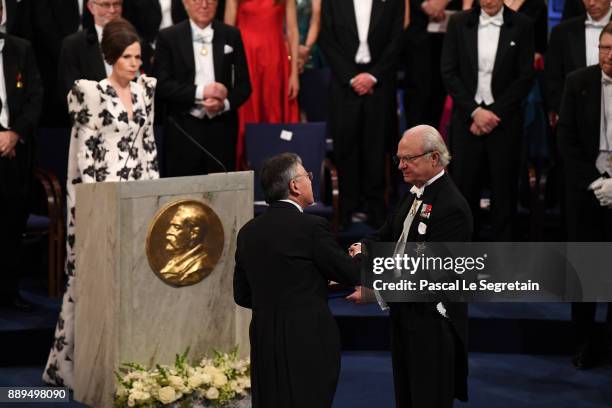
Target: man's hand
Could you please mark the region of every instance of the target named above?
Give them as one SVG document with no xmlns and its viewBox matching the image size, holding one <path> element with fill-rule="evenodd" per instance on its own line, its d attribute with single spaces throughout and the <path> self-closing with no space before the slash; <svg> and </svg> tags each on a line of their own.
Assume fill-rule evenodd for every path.
<svg viewBox="0 0 612 408">
<path fill-rule="evenodd" d="M 443 12 L 446 6 L 446 1 L 442 0 L 443 1 L 437 0 L 428 0 L 421 3 L 421 8 L 432 20 L 438 21 L 436 18 L 439 18 L 441 12 Z"/>
<path fill-rule="evenodd" d="M 599 201 L 601 206 L 605 206 L 607 207 L 612 206 L 612 179 L 603 179 L 593 190 L 596 197 Z"/>
<path fill-rule="evenodd" d="M 473 121 L 469 129 L 472 134 L 479 136 L 483 135 L 484 133 L 475 123 Z"/>
<path fill-rule="evenodd" d="M 10 131 L 0 131 L 0 157 L 12 158 L 16 156 L 15 147 L 19 139 L 18 133 L 8 130 Z"/>
<path fill-rule="evenodd" d="M 482 108 L 477 108 L 473 116 L 473 120 L 475 124 L 483 133 L 487 134 L 494 130 L 499 124 L 501 120 L 496 114 L 489 110 Z"/>
<path fill-rule="evenodd" d="M 202 105 L 209 114 L 214 115 L 215 115 L 223 111 L 224 107 L 224 105 L 223 101 L 216 98 L 206 98 L 202 103 Z"/>
<path fill-rule="evenodd" d="M 348 254 L 352 257 L 356 256 L 356 255 L 361 253 L 362 250 L 360 241 L 351 245 L 348 249 Z"/>
<path fill-rule="evenodd" d="M 375 82 L 370 74 L 366 73 L 360 73 L 354 77 L 351 81 L 351 86 L 356 93 L 360 96 L 373 93 Z"/>
<path fill-rule="evenodd" d="M 227 98 L 227 88 L 221 83 L 217 82 L 213 82 L 204 88 L 203 101 L 210 98 L 214 98 L 218 99 L 222 101 Z"/>
<path fill-rule="evenodd" d="M 349 301 L 353 302 L 357 304 L 363 303 L 362 290 L 363 288 L 360 286 L 356 286 L 354 292 L 346 297 L 345 299 Z"/>
</svg>

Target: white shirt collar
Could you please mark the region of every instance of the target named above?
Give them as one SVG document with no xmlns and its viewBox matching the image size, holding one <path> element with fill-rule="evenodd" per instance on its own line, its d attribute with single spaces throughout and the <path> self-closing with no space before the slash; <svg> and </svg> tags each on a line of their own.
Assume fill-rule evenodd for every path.
<svg viewBox="0 0 612 408">
<path fill-rule="evenodd" d="M 103 27 L 100 26 L 96 24 L 94 24 L 95 29 L 97 34 L 98 42 L 100 44 L 101 44 L 103 33 Z"/>
<path fill-rule="evenodd" d="M 421 198 L 421 197 L 424 192 L 425 188 L 433 183 L 445 174 L 445 170 L 441 170 L 440 172 L 426 182 L 423 186 L 419 187 L 417 187 L 413 185 L 411 189 L 410 190 L 411 193 L 416 194 L 417 198 Z"/>
<path fill-rule="evenodd" d="M 608 76 L 602 69 L 602 82 L 611 83 L 612 83 L 612 77 Z"/>
<path fill-rule="evenodd" d="M 199 27 L 192 19 L 189 20 L 191 29 L 193 35 L 197 33 L 203 33 L 201 34 L 207 33 L 213 31 L 212 26 L 212 22 L 207 25 L 206 27 L 202 28 Z"/>
<path fill-rule="evenodd" d="M 611 7 L 606 15 L 599 20 L 597 21 L 593 20 L 593 19 L 588 13 L 587 11 L 586 16 L 585 24 L 590 25 L 596 27 L 604 27 L 610 21 L 612 13 L 612 9 Z"/>
<path fill-rule="evenodd" d="M 479 24 L 482 25 L 492 24 L 496 26 L 500 27 L 503 25 L 504 21 L 503 15 L 504 7 L 502 6 L 498 12 L 494 15 L 493 16 L 489 16 L 485 11 L 481 9 L 479 21 Z"/>
<path fill-rule="evenodd" d="M 289 199 L 282 199 L 278 201 L 287 202 L 293 204 L 299 211 L 303 213 L 303 208 L 298 204 L 294 201 Z"/>
</svg>

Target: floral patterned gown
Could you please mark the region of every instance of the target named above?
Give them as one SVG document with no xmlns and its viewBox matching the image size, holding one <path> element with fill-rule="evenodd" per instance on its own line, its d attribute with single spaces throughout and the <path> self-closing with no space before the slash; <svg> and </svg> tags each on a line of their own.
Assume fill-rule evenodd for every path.
<svg viewBox="0 0 612 408">
<path fill-rule="evenodd" d="M 68 106 L 72 124 L 68 169 L 67 188 L 67 253 L 65 266 L 68 282 L 55 332 L 55 336 L 43 377 L 46 383 L 73 388 L 74 318 L 76 300 L 74 290 L 76 272 L 75 267 L 75 185 L 81 183 L 129 180 L 143 180 L 159 178 L 156 147 L 153 132 L 155 78 L 140 76 L 137 81 L 130 84 L 134 116 L 130 118 L 115 90 L 106 78 L 99 82 L 87 80 L 77 80 L 68 95 Z"/>
</svg>

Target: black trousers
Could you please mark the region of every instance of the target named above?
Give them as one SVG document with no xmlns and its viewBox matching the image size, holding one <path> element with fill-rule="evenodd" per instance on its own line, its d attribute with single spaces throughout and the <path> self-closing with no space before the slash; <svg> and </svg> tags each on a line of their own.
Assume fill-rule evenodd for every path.
<svg viewBox="0 0 612 408">
<path fill-rule="evenodd" d="M 586 190 L 586 186 L 581 189 L 571 188 L 576 183 L 568 184 L 566 191 L 568 239 L 573 242 L 607 242 L 612 241 L 612 210 L 600 206 L 593 192 Z M 595 322 L 596 303 L 592 302 L 576 303 L 572 303 L 571 316 L 574 323 L 576 344 L 580 347 L 586 345 L 597 345 L 597 334 Z M 608 346 L 612 346 L 612 303 L 608 303 L 607 317 L 605 328 Z"/>
<path fill-rule="evenodd" d="M 452 407 L 455 394 L 456 362 L 456 355 L 459 351 L 456 336 L 449 320 L 441 316 L 437 311 L 434 304 L 423 303 L 415 305 L 401 304 L 391 306 L 391 339 L 392 359 L 396 408 L 447 408 Z"/>
<path fill-rule="evenodd" d="M 384 167 L 385 146 L 392 133 L 393 125 L 389 123 L 388 108 L 391 103 L 394 87 L 387 78 L 378 78 L 380 84 L 387 80 L 386 86 L 376 85 L 373 95 L 359 96 L 347 85 L 341 85 L 333 80 L 330 87 L 331 100 L 329 124 L 330 133 L 333 139 L 335 159 L 338 170 L 341 214 L 344 218 L 357 210 L 364 201 L 368 212 L 380 216 L 384 215 L 384 192 L 385 188 Z"/>
<path fill-rule="evenodd" d="M 475 219 L 475 226 L 480 225 L 480 202 L 482 183 L 485 173 L 489 176 L 491 191 L 491 206 L 490 215 L 494 240 L 508 242 L 513 240 L 513 226 L 516 213 L 518 186 L 519 156 L 522 133 L 523 115 L 522 111 L 504 118 L 498 127 L 488 135 L 476 136 L 469 132 L 469 128 L 472 122 L 469 112 L 454 111 L 451 126 L 451 134 L 450 147 L 453 158 L 451 162 L 451 174 L 457 186 L 468 201 Z M 478 228 L 473 230 L 477 234 Z"/>
<path fill-rule="evenodd" d="M 235 161 L 237 134 L 237 116 L 233 110 L 213 119 L 205 118 L 200 120 L 188 114 L 172 116 L 180 126 L 202 146 L 223 163 L 228 171 L 235 171 Z M 221 167 L 183 134 L 172 123 L 167 123 L 164 129 L 164 153 L 164 177 L 173 177 L 199 175 L 224 171 Z"/>
<path fill-rule="evenodd" d="M 446 92 L 441 75 L 440 63 L 444 34 L 435 33 L 415 33 L 409 29 L 405 34 L 404 51 L 405 74 L 404 79 L 404 110 L 407 128 L 422 124 L 427 124 L 438 129 L 446 98 Z"/>
<path fill-rule="evenodd" d="M 0 157 L 0 258 L 2 262 L 0 277 L 0 301 L 10 299 L 17 294 L 20 275 L 21 237 L 25 229 L 28 213 L 28 207 L 27 196 L 31 181 L 31 174 L 28 157 L 23 157 L 28 154 L 27 149 L 23 146 L 17 145 L 17 157 L 12 159 Z"/>
</svg>

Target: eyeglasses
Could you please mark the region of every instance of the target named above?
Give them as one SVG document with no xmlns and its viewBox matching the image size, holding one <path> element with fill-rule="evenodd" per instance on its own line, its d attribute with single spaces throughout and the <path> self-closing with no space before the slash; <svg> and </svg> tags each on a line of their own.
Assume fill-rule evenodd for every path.
<svg viewBox="0 0 612 408">
<path fill-rule="evenodd" d="M 310 180 L 311 182 L 313 179 L 313 172 L 309 171 L 305 174 L 301 174 L 294 177 L 293 180 L 294 180 L 300 177 L 308 177 Z"/>
<path fill-rule="evenodd" d="M 609 54 L 612 50 L 612 46 L 607 46 L 599 45 L 598 48 L 600 53 L 605 55 Z"/>
<path fill-rule="evenodd" d="M 101 8 L 108 10 L 112 8 L 114 9 L 118 9 L 122 8 L 124 2 L 120 1 L 116 1 L 118 2 L 94 2 L 94 4 L 95 4 Z"/>
<path fill-rule="evenodd" d="M 435 151 L 429 151 L 418 155 L 410 156 L 393 156 L 393 161 L 395 165 L 403 164 L 407 164 L 417 159 L 418 158 L 434 152 Z"/>
<path fill-rule="evenodd" d="M 190 0 L 192 3 L 197 4 L 203 5 L 205 3 L 209 5 L 213 5 L 217 3 L 219 1 L 217 0 Z"/>
</svg>

